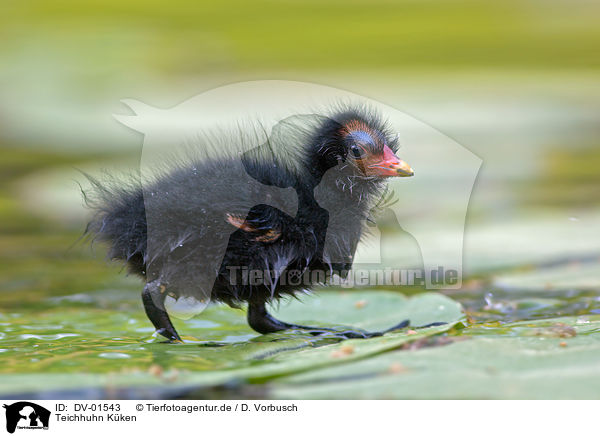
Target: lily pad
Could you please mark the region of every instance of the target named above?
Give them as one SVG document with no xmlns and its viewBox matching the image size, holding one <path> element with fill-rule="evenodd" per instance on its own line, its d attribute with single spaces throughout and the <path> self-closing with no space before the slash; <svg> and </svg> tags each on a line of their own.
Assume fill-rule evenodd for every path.
<svg viewBox="0 0 600 436">
<path fill-rule="evenodd" d="M 279 379 L 271 384 L 271 394 L 277 398 L 343 399 L 348 398 L 439 399 L 472 398 L 515 399 L 600 398 L 600 316 L 570 317 L 475 328 L 472 333 L 482 335 L 477 337 L 461 336 L 459 341 L 443 346 L 386 353 L 367 360 L 349 363 L 335 368 L 327 368 Z"/>
<path fill-rule="evenodd" d="M 247 327 L 243 311 L 216 305 L 207 309 L 200 318 L 178 323 L 179 330 L 186 335 L 184 344 L 160 344 L 150 335 L 152 331 L 142 312 L 126 311 L 125 313 L 93 308 L 50 308 L 42 312 L 5 315 L 0 322 L 0 396 L 57 395 L 62 392 L 94 390 L 94 396 L 143 397 L 149 388 L 190 390 L 237 381 L 259 381 L 353 361 L 396 348 L 405 343 L 446 331 L 463 318 L 460 304 L 440 294 L 425 294 L 409 298 L 389 291 L 359 292 L 341 292 L 325 291 L 318 297 L 306 297 L 306 302 L 292 301 L 282 305 L 276 315 L 287 321 L 309 323 L 316 319 L 329 325 L 348 325 L 372 329 L 386 328 L 410 317 L 421 324 L 443 321 L 448 324 L 411 331 L 405 330 L 370 339 L 342 341 L 329 335 L 314 337 L 302 332 L 289 332 L 260 336 Z"/>
<path fill-rule="evenodd" d="M 413 297 L 407 297 L 399 293 L 384 291 L 341 291 L 333 293 L 324 293 L 318 297 L 303 298 L 302 305 L 295 301 L 283 303 L 277 308 L 276 315 L 282 319 L 296 323 L 329 325 L 331 322 L 353 326 L 369 330 L 382 330 L 393 326 L 404 320 L 410 320 L 411 326 L 421 326 L 435 321 L 450 322 L 456 321 L 460 313 L 460 305 L 444 296 L 436 293 L 426 293 Z"/>
</svg>

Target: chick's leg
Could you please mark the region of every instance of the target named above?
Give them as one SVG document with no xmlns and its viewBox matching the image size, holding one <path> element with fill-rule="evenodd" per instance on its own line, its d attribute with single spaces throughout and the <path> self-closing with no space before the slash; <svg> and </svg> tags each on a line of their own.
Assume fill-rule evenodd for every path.
<svg viewBox="0 0 600 436">
<path fill-rule="evenodd" d="M 164 308 L 164 299 L 166 294 L 161 291 L 161 284 L 156 280 L 146 284 L 142 293 L 142 299 L 145 311 L 149 319 L 155 327 L 157 332 L 171 341 L 181 341 L 180 337 L 173 325 L 168 314 Z"/>
<path fill-rule="evenodd" d="M 315 336 L 319 335 L 330 334 L 343 339 L 364 339 L 379 336 L 392 331 L 408 327 L 409 321 L 405 320 L 393 327 L 384 331 L 378 332 L 369 332 L 361 330 L 353 330 L 307 326 L 292 324 L 278 320 L 268 313 L 264 303 L 250 303 L 248 309 L 247 316 L 250 327 L 259 333 L 264 334 L 272 333 L 285 330 L 304 330 Z"/>
</svg>

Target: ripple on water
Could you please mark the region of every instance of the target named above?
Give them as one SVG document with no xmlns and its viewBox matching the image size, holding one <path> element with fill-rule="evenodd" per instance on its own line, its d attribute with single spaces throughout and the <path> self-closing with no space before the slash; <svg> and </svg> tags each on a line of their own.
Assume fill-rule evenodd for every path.
<svg viewBox="0 0 600 436">
<path fill-rule="evenodd" d="M 68 302 L 83 303 L 87 304 L 95 302 L 93 296 L 89 294 L 80 293 L 74 294 L 63 296 L 52 297 L 48 299 L 51 303 L 60 304 L 64 302 Z"/>
<path fill-rule="evenodd" d="M 110 352 L 108 353 L 102 353 L 98 355 L 99 357 L 109 359 L 128 359 L 132 357 L 130 355 L 125 353 Z"/>
<path fill-rule="evenodd" d="M 600 301 L 598 301 L 598 292 L 586 290 L 547 291 L 542 295 L 536 291 L 521 290 L 517 291 L 508 291 L 497 290 L 483 294 L 478 292 L 455 293 L 453 297 L 460 301 L 474 319 L 480 322 L 498 321 L 503 322 L 509 322 L 551 318 L 559 316 L 577 316 L 587 314 L 594 314 L 600 312 Z"/>
<path fill-rule="evenodd" d="M 19 338 L 24 339 L 28 339 L 49 340 L 57 340 L 68 337 L 76 337 L 81 336 L 80 334 L 70 333 L 60 333 L 62 334 L 46 335 L 41 335 L 25 334 L 19 335 Z"/>
<path fill-rule="evenodd" d="M 64 326 L 58 324 L 54 325 L 44 324 L 31 324 L 29 325 L 22 325 L 21 327 L 22 329 L 31 330 L 59 330 L 64 329 Z"/>
<path fill-rule="evenodd" d="M 221 341 L 227 343 L 232 343 L 245 342 L 256 337 L 258 335 L 256 334 L 248 334 L 246 335 L 233 335 L 227 336 Z"/>
<path fill-rule="evenodd" d="M 199 319 L 194 319 L 187 322 L 187 324 L 193 328 L 215 328 L 221 326 L 217 323 L 209 320 Z"/>
</svg>

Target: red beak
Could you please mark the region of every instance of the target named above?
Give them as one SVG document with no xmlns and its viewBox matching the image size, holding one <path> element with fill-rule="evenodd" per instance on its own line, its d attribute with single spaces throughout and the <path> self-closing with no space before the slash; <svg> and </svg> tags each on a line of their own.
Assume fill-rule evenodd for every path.
<svg viewBox="0 0 600 436">
<path fill-rule="evenodd" d="M 405 162 L 396 156 L 390 148 L 385 144 L 384 149 L 383 158 L 375 161 L 369 161 L 365 169 L 366 174 L 381 177 L 409 177 L 414 175 L 413 169 Z"/>
</svg>

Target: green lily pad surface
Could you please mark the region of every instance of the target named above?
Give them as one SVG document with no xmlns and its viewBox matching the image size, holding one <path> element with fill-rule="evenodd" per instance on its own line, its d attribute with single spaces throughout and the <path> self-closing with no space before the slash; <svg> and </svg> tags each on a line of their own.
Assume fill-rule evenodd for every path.
<svg viewBox="0 0 600 436">
<path fill-rule="evenodd" d="M 408 298 L 398 293 L 382 291 L 364 292 L 337 292 L 325 291 L 319 296 L 306 296 L 302 300 L 283 303 L 275 315 L 289 321 L 371 329 L 386 329 L 408 318 L 416 327 L 439 321 L 446 324 L 424 328 L 410 327 L 380 337 L 342 341 L 333 335 L 312 336 L 302 331 L 294 331 L 262 336 L 250 330 L 245 321 L 244 312 L 219 305 L 210 307 L 198 318 L 177 324 L 184 337 L 184 344 L 167 344 L 152 336 L 153 330 L 142 311 L 108 309 L 98 309 L 95 297 L 71 296 L 70 302 L 79 300 L 80 307 L 64 310 L 61 298 L 45 309 L 36 312 L 4 314 L 0 320 L 0 396 L 41 395 L 75 395 L 89 389 L 106 397 L 123 395 L 124 389 L 136 389 L 134 396 L 143 396 L 148 389 L 176 390 L 186 392 L 237 381 L 256 382 L 359 360 L 391 350 L 410 342 L 447 331 L 463 318 L 460 305 L 446 296 L 430 293 Z M 134 302 L 122 296 L 120 302 L 113 296 L 113 304 L 126 308 Z"/>
<path fill-rule="evenodd" d="M 447 345 L 391 352 L 369 359 L 283 378 L 273 382 L 272 395 L 279 398 L 328 399 L 360 398 L 365 399 L 381 398 L 400 399 L 453 399 L 457 398 L 514 399 L 600 398 L 600 316 L 562 318 L 558 320 L 505 324 L 500 327 L 482 327 L 453 338 Z"/>
</svg>

